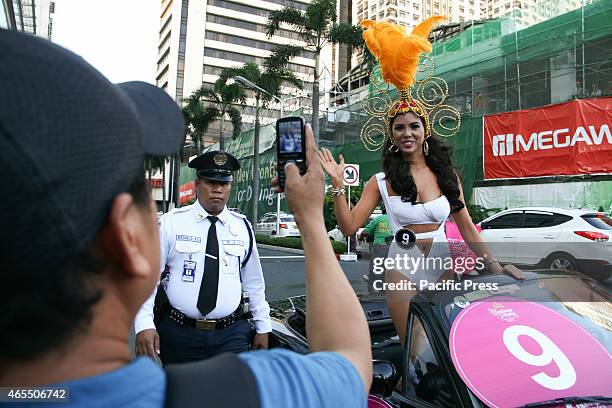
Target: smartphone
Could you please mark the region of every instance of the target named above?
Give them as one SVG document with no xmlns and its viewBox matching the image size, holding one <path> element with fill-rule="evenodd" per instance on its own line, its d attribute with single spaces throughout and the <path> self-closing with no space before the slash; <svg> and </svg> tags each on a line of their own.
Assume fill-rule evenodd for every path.
<svg viewBox="0 0 612 408">
<path fill-rule="evenodd" d="M 301 175 L 305 174 L 307 168 L 305 152 L 306 152 L 304 125 L 304 120 L 300 117 L 286 117 L 279 119 L 276 123 L 276 137 L 277 155 L 279 187 L 283 192 L 285 187 L 285 180 L 284 167 L 286 163 L 293 162 L 297 165 Z"/>
</svg>

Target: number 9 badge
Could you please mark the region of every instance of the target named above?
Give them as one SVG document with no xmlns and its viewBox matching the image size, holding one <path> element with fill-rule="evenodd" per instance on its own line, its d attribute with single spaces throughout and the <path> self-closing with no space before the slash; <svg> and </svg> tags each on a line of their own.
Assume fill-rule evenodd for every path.
<svg viewBox="0 0 612 408">
<path fill-rule="evenodd" d="M 413 248 L 416 242 L 416 234 L 412 230 L 408 229 L 401 229 L 396 232 L 395 236 L 395 240 L 398 246 L 404 249 L 409 249 Z"/>
</svg>

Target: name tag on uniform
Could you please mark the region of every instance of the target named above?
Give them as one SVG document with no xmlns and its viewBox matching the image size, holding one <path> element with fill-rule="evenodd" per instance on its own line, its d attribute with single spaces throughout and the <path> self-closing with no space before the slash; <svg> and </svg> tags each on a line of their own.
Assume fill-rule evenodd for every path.
<svg viewBox="0 0 612 408">
<path fill-rule="evenodd" d="M 197 264 L 196 261 L 189 260 L 185 260 L 184 262 L 184 266 L 182 276 L 182 280 L 188 282 L 194 282 L 195 276 L 195 272 Z"/>
<path fill-rule="evenodd" d="M 235 245 L 244 246 L 244 241 L 240 240 L 222 240 L 223 245 Z"/>
<path fill-rule="evenodd" d="M 190 242 L 201 243 L 201 238 L 197 236 L 181 235 L 176 235 L 176 241 L 183 241 Z"/>
</svg>

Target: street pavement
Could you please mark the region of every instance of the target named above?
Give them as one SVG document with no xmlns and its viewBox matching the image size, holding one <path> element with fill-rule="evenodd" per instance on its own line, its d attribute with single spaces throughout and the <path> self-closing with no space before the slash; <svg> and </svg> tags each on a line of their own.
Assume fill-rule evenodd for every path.
<svg viewBox="0 0 612 408">
<path fill-rule="evenodd" d="M 305 294 L 305 260 L 304 256 L 279 250 L 264 248 L 258 248 L 259 252 L 266 285 L 266 296 L 268 300 L 277 300 L 299 295 Z M 358 293 L 363 292 L 367 292 L 367 285 L 362 275 L 367 274 L 369 263 L 367 260 L 359 260 L 355 262 L 347 262 L 341 261 L 340 265 L 346 275 L 354 290 Z"/>
</svg>

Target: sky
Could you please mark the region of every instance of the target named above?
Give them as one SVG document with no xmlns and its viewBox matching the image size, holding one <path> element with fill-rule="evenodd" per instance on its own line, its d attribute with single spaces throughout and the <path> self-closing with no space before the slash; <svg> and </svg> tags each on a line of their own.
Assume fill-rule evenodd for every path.
<svg viewBox="0 0 612 408">
<path fill-rule="evenodd" d="M 138 80 L 154 83 L 159 25 L 160 0 L 56 0 L 52 41 L 71 50 L 80 55 L 113 82 L 120 82 Z"/>
</svg>

